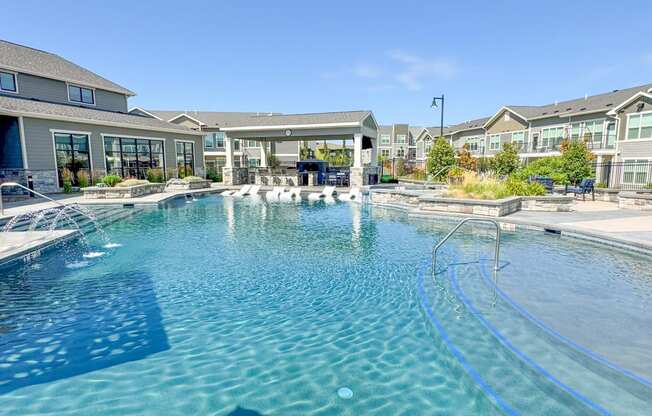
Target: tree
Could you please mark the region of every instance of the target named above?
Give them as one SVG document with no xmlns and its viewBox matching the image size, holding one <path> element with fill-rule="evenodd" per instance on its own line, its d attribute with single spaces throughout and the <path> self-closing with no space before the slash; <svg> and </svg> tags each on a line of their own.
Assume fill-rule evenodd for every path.
<svg viewBox="0 0 652 416">
<path fill-rule="evenodd" d="M 330 162 L 330 150 L 327 143 L 325 142 L 324 141 L 322 145 L 317 147 L 315 151 L 315 155 L 316 159 L 323 160 L 329 162 Z"/>
<path fill-rule="evenodd" d="M 305 160 L 310 159 L 311 155 L 310 149 L 308 145 L 307 141 L 303 141 L 302 146 L 300 150 L 300 156 L 301 160 Z"/>
<path fill-rule="evenodd" d="M 561 143 L 561 168 L 570 182 L 576 184 L 585 178 L 592 177 L 593 175 L 593 171 L 591 163 L 594 158 L 594 156 L 588 148 L 586 142 L 576 141 L 569 141 L 567 140 Z"/>
<path fill-rule="evenodd" d="M 449 144 L 447 140 L 440 136 L 435 142 L 428 153 L 427 158 L 427 172 L 429 175 L 433 175 L 435 180 L 443 180 L 448 176 L 445 168 L 456 165 L 455 154 L 453 147 Z"/>
<path fill-rule="evenodd" d="M 520 162 L 517 149 L 515 145 L 511 143 L 505 143 L 502 150 L 496 153 L 491 163 L 492 168 L 497 175 L 508 175 L 517 170 L 520 166 Z"/>
<path fill-rule="evenodd" d="M 477 160 L 470 155 L 469 148 L 469 144 L 464 144 L 458 155 L 459 157 L 458 161 L 458 165 L 463 169 L 468 170 L 475 171 L 477 167 Z"/>
</svg>

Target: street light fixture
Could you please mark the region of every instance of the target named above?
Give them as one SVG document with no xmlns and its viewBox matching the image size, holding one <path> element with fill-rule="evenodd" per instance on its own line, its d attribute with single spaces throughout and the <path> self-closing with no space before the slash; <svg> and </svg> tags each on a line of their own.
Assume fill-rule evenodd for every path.
<svg viewBox="0 0 652 416">
<path fill-rule="evenodd" d="M 441 97 L 434 97 L 432 101 L 431 108 L 437 108 L 438 106 L 437 101 L 441 101 L 441 110 L 440 131 L 440 137 L 443 137 L 444 115 L 444 94 L 442 94 Z"/>
</svg>

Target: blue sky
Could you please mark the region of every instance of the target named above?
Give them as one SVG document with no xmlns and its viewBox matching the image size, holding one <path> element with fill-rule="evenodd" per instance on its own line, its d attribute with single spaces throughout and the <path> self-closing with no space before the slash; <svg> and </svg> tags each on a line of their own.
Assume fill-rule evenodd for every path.
<svg viewBox="0 0 652 416">
<path fill-rule="evenodd" d="M 492 114 L 503 104 L 537 105 L 652 82 L 652 2 L 576 1 L 351 1 L 173 1 L 41 1 L 23 0 L 4 3 L 0 38 L 55 52 L 137 92 L 129 105 L 157 109 L 236 111 L 316 112 L 361 109 L 371 109 L 380 123 L 406 122 L 417 125 L 438 125 L 439 113 L 429 107 L 433 95 L 446 94 L 446 124 L 450 124 Z"/>
</svg>

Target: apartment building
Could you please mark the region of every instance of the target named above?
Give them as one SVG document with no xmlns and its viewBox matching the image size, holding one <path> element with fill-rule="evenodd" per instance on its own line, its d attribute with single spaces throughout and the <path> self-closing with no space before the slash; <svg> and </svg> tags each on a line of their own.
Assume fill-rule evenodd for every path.
<svg viewBox="0 0 652 416">
<path fill-rule="evenodd" d="M 42 192 L 56 192 L 61 190 L 64 168 L 71 172 L 74 185 L 82 171 L 89 176 L 100 175 L 110 172 L 126 177 L 145 177 L 148 169 L 162 169 L 169 178 L 180 171 L 202 175 L 204 171 L 202 135 L 191 129 L 156 119 L 128 114 L 128 99 L 136 93 L 55 54 L 5 41 L 0 41 L 0 182 L 13 181 L 26 185 L 31 182 L 36 190 Z"/>
<path fill-rule="evenodd" d="M 378 157 L 386 160 L 400 158 L 410 162 L 416 161 L 417 153 L 417 137 L 423 128 L 419 127 L 411 126 L 407 124 L 394 124 L 379 127 L 378 148 Z"/>
</svg>

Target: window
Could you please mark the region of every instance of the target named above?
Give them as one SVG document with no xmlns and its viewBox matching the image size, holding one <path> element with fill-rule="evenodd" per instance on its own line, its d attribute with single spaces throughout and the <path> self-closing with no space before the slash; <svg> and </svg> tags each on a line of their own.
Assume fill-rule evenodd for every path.
<svg viewBox="0 0 652 416">
<path fill-rule="evenodd" d="M 511 136 L 511 141 L 514 145 L 518 151 L 526 150 L 524 148 L 525 136 L 525 132 L 523 131 L 519 131 L 521 132 L 513 132 Z"/>
<path fill-rule="evenodd" d="M 258 148 L 259 146 L 258 142 L 255 140 L 248 140 L 246 141 L 245 142 L 246 146 L 244 147 L 251 148 Z"/>
<path fill-rule="evenodd" d="M 398 148 L 396 152 L 396 157 L 400 158 L 404 158 L 405 154 L 405 149 L 403 148 Z"/>
<path fill-rule="evenodd" d="M 606 131 L 607 139 L 606 148 L 610 149 L 615 147 L 616 139 L 616 123 L 614 122 L 609 122 L 607 125 Z"/>
<path fill-rule="evenodd" d="M 88 135 L 84 134 L 62 133 L 55 133 L 54 137 L 58 178 L 59 186 L 63 187 L 63 179 L 64 169 L 70 172 L 72 185 L 79 185 L 78 179 L 80 172 L 84 172 L 87 176 L 90 176 L 90 159 Z"/>
<path fill-rule="evenodd" d="M 580 136 L 581 132 L 581 123 L 573 123 L 571 126 L 571 139 L 574 140 L 578 140 Z"/>
<path fill-rule="evenodd" d="M 388 159 L 391 158 L 391 149 L 387 148 L 382 148 L 381 147 L 380 152 L 381 157 Z"/>
<path fill-rule="evenodd" d="M 214 149 L 215 147 L 215 139 L 213 134 L 207 134 L 204 138 L 204 148 L 207 149 Z"/>
<path fill-rule="evenodd" d="M 390 145 L 390 135 L 388 134 L 381 134 L 380 137 L 380 145 Z"/>
<path fill-rule="evenodd" d="M 82 87 L 73 85 L 68 85 L 68 89 L 69 101 L 73 102 L 77 102 L 81 103 L 94 105 L 95 103 L 94 90 L 89 88 Z"/>
<path fill-rule="evenodd" d="M 233 151 L 240 151 L 240 140 L 238 139 L 233 139 Z"/>
<path fill-rule="evenodd" d="M 466 139 L 465 144 L 468 145 L 468 150 L 471 151 L 478 151 L 479 147 L 479 140 L 476 138 L 469 138 L 471 139 Z"/>
<path fill-rule="evenodd" d="M 636 185 L 643 185 L 648 183 L 648 167 L 649 161 L 644 159 L 638 160 L 625 160 L 623 168 L 623 178 L 622 180 L 623 184 Z"/>
<path fill-rule="evenodd" d="M 559 143 L 563 140 L 564 134 L 564 127 L 554 127 L 552 128 L 548 128 L 542 129 L 541 142 L 542 147 L 546 148 L 555 149 L 558 147 Z"/>
<path fill-rule="evenodd" d="M 260 159 L 256 158 L 248 158 L 248 166 L 251 167 L 259 167 L 260 165 Z"/>
<path fill-rule="evenodd" d="M 398 144 L 405 144 L 406 142 L 406 135 L 404 134 L 398 134 L 400 135 L 396 135 L 396 140 L 394 141 Z"/>
<path fill-rule="evenodd" d="M 590 121 L 585 122 L 584 128 L 583 139 L 589 142 L 599 146 L 602 142 L 604 125 L 604 119 L 600 120 Z"/>
<path fill-rule="evenodd" d="M 217 132 L 213 134 L 215 146 L 216 149 L 224 149 L 225 145 L 224 140 L 225 142 L 225 133 L 223 132 Z"/>
<path fill-rule="evenodd" d="M 176 154 L 178 174 L 179 178 L 194 175 L 194 144 L 191 142 L 176 142 Z"/>
<path fill-rule="evenodd" d="M 500 148 L 500 137 L 499 133 L 494 135 L 490 135 L 489 138 L 489 150 L 499 150 Z"/>
<path fill-rule="evenodd" d="M 10 92 L 17 93 L 16 77 L 14 73 L 0 71 L 0 90 L 4 92 Z"/>
<path fill-rule="evenodd" d="M 164 175 L 164 145 L 162 140 L 142 139 L 108 136 L 104 136 L 104 142 L 105 156 L 107 173 L 116 174 L 124 178 L 130 177 L 134 178 L 143 179 L 147 178 L 148 169 L 160 169 Z"/>
<path fill-rule="evenodd" d="M 412 160 L 416 159 L 416 157 L 417 153 L 416 148 L 410 148 L 408 151 L 408 159 Z"/>
<path fill-rule="evenodd" d="M 627 139 L 652 139 L 652 113 L 646 113 L 644 114 L 632 114 L 628 116 L 628 122 Z"/>
</svg>

